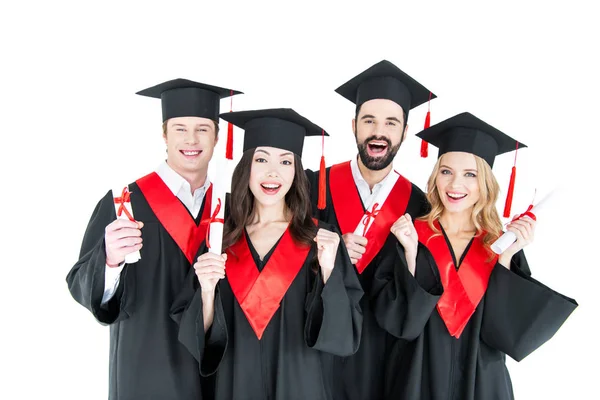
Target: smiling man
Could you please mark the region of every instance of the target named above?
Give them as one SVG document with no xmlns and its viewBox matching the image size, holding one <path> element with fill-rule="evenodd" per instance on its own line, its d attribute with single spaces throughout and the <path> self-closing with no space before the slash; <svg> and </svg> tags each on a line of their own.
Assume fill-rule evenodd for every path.
<svg viewBox="0 0 600 400">
<path fill-rule="evenodd" d="M 148 399 L 202 399 L 202 387 L 198 363 L 178 340 L 180 311 L 171 307 L 177 298 L 194 279 L 185 279 L 195 274 L 191 266 L 198 255 L 204 251 L 205 226 L 200 222 L 210 217 L 211 186 L 207 175 L 208 165 L 218 139 L 219 106 L 221 99 L 240 92 L 178 78 L 138 92 L 137 94 L 162 99 L 163 136 L 167 149 L 167 159 L 153 172 L 128 185 L 128 191 L 115 199 L 111 190 L 100 200 L 88 224 L 78 260 L 67 276 L 69 289 L 75 300 L 88 309 L 100 323 L 110 325 L 110 359 L 109 398 L 123 400 Z M 116 219 L 115 202 L 131 202 L 134 219 Z M 142 259 L 130 264 L 125 263 L 125 256 L 139 251 Z"/>
<path fill-rule="evenodd" d="M 387 333 L 379 325 L 371 304 L 372 291 L 376 277 L 378 254 L 385 252 L 395 252 L 400 244 L 390 229 L 406 212 L 413 218 L 424 215 L 428 209 L 428 203 L 422 191 L 393 169 L 393 161 L 407 133 L 407 120 L 409 111 L 436 96 L 389 61 L 384 60 L 369 68 L 338 88 L 336 92 L 356 104 L 356 111 L 352 126 L 359 154 L 350 161 L 334 165 L 326 170 L 327 180 L 325 209 L 317 210 L 319 172 L 306 171 L 310 181 L 313 206 L 317 218 L 339 227 L 350 256 L 358 272 L 365 295 L 361 303 L 364 323 L 360 347 L 354 356 L 344 359 L 337 359 L 334 368 L 338 374 L 335 399 L 379 399 L 383 396 Z M 417 281 L 405 282 L 408 292 L 419 285 Z"/>
</svg>

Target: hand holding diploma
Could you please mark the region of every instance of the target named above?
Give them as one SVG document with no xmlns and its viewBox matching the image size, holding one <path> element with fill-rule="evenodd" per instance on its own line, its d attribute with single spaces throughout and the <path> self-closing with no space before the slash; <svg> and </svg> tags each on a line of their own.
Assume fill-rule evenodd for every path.
<svg viewBox="0 0 600 400">
<path fill-rule="evenodd" d="M 530 206 L 527 211 L 514 217 L 508 227 L 507 231 L 491 245 L 491 249 L 497 254 L 502 254 L 515 242 L 522 238 L 524 242 L 522 248 L 533 239 L 533 232 L 531 232 L 529 240 L 521 237 L 527 232 L 528 226 L 532 223 L 534 225 L 540 212 L 546 208 L 550 202 L 549 202 L 554 192 L 551 192 L 547 195 L 534 206 Z M 532 222 L 524 223 L 526 222 L 516 224 L 516 222 L 523 219 L 528 219 Z M 521 232 L 518 228 L 522 226 L 525 231 Z"/>
<path fill-rule="evenodd" d="M 131 193 L 126 185 L 123 189 L 113 189 L 113 193 L 115 209 L 117 220 L 107 226 L 105 233 L 105 243 L 106 259 L 107 265 L 114 267 L 124 262 L 128 264 L 134 263 L 141 259 L 140 250 L 142 246 L 141 229 L 144 223 L 135 221 L 131 205 L 130 198 Z"/>
</svg>

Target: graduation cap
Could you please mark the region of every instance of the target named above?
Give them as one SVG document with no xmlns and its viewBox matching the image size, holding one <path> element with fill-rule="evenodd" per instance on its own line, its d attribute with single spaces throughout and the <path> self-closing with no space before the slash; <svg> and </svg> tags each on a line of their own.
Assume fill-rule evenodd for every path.
<svg viewBox="0 0 600 400">
<path fill-rule="evenodd" d="M 243 151 L 261 146 L 274 147 L 290 151 L 301 157 L 303 148 L 304 138 L 308 136 L 321 136 L 324 142 L 324 136 L 329 136 L 324 129 L 313 123 L 290 108 L 279 108 L 277 109 L 267 109 L 222 113 L 220 117 L 245 131 L 243 147 Z M 319 196 L 319 209 L 324 208 L 325 196 L 325 166 L 324 155 L 322 155 L 320 169 Z"/>
<path fill-rule="evenodd" d="M 394 101 L 401 106 L 407 118 L 410 110 L 437 97 L 431 91 L 427 89 L 421 84 L 387 60 L 383 60 L 369 68 L 336 89 L 336 92 L 357 105 L 357 109 L 367 101 L 375 99 L 386 99 Z M 430 119 L 430 110 L 428 110 L 426 117 L 424 128 L 428 128 Z M 420 152 L 423 157 L 427 157 L 427 147 L 424 143 Z"/>
<path fill-rule="evenodd" d="M 161 99 L 163 123 L 171 118 L 180 117 L 201 117 L 210 119 L 214 121 L 218 121 L 219 112 L 221 99 L 242 93 L 242 92 L 215 86 L 192 81 L 185 79 L 180 78 L 168 81 L 140 91 L 135 94 Z M 233 130 L 232 126 L 228 126 L 227 151 L 227 158 L 232 159 L 233 138 L 232 134 Z"/>
<path fill-rule="evenodd" d="M 178 117 L 200 117 L 218 120 L 219 113 L 220 99 L 243 93 L 241 92 L 179 78 L 161 83 L 152 87 L 140 91 L 135 94 L 161 99 L 163 122 L 171 118 Z"/>
<path fill-rule="evenodd" d="M 528 147 L 524 144 L 519 142 L 497 129 L 469 113 L 465 112 L 447 119 L 420 132 L 416 136 L 439 148 L 438 159 L 443 154 L 454 151 L 471 153 L 483 159 L 492 167 L 496 156 L 505 153 L 516 150 L 520 147 Z M 511 178 L 503 215 L 509 218 L 514 188 L 514 184 L 516 173 L 516 153 L 515 155 L 515 164 L 512 168 Z"/>
</svg>

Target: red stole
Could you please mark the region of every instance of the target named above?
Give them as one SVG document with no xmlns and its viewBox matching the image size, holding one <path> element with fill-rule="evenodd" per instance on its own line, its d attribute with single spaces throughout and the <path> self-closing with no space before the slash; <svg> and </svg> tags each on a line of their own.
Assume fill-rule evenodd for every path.
<svg viewBox="0 0 600 400">
<path fill-rule="evenodd" d="M 481 235 L 475 237 L 464 258 L 458 271 L 456 270 L 450 250 L 442 233 L 434 237 L 435 232 L 429 227 L 427 221 L 417 220 L 414 224 L 419 237 L 419 241 L 429 249 L 439 269 L 444 292 L 437 304 L 437 309 L 449 332 L 452 336 L 459 338 L 464 329 L 486 291 L 490 275 L 498 259 L 496 254 L 490 261 L 490 253 L 484 248 Z M 440 229 L 439 221 L 435 221 L 435 227 Z"/>
<path fill-rule="evenodd" d="M 191 264 L 194 264 L 194 259 L 201 244 L 204 240 L 206 235 L 206 227 L 202 225 L 197 225 L 184 206 L 156 173 L 152 172 L 144 177 L 140 178 L 136 182 L 152 210 L 162 225 L 173 239 Z M 212 183 L 205 194 L 204 207 L 201 220 L 210 219 L 212 188 Z"/>
<path fill-rule="evenodd" d="M 357 263 L 355 268 L 361 274 L 381 249 L 390 233 L 390 229 L 394 222 L 405 213 L 412 190 L 412 184 L 407 179 L 400 175 L 395 185 L 377 213 L 373 222 L 366 235 L 368 242 L 365 252 Z M 353 233 L 363 217 L 366 215 L 353 178 L 349 161 L 344 163 L 333 165 L 330 170 L 329 183 L 333 205 L 342 235 L 348 233 Z"/>
<path fill-rule="evenodd" d="M 226 275 L 233 292 L 249 323 L 260 341 L 269 322 L 279 307 L 282 300 L 288 289 L 304 264 L 310 250 L 310 246 L 299 247 L 293 240 L 288 228 L 284 233 L 276 248 L 260 273 L 255 263 L 244 233 L 237 242 L 227 250 L 228 256 L 226 264 Z"/>
</svg>

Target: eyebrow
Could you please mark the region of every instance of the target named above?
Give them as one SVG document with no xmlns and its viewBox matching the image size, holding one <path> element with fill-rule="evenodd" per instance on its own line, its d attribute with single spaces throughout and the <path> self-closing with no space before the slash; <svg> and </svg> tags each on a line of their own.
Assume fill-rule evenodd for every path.
<svg viewBox="0 0 600 400">
<path fill-rule="evenodd" d="M 262 152 L 270 156 L 271 154 L 265 150 L 261 149 L 257 149 L 255 152 L 255 153 Z M 285 152 L 287 153 L 280 154 L 280 157 L 288 156 L 294 154 L 291 152 Z"/>
<path fill-rule="evenodd" d="M 366 114 L 361 117 L 361 120 L 369 118 L 375 119 L 377 118 L 373 115 L 369 114 Z M 390 120 L 398 122 L 400 124 L 402 124 L 402 120 L 401 122 L 397 117 L 387 117 L 386 120 Z"/>
<path fill-rule="evenodd" d="M 394 117 L 390 117 L 386 118 L 386 120 L 390 120 L 398 122 L 399 124 L 403 124 L 402 123 L 398 118 Z"/>
<path fill-rule="evenodd" d="M 446 168 L 452 170 L 453 170 L 452 168 L 446 165 L 442 164 L 441 166 L 440 164 L 440 168 Z M 463 171 L 472 172 L 477 172 L 477 169 L 466 169 Z"/>
</svg>

